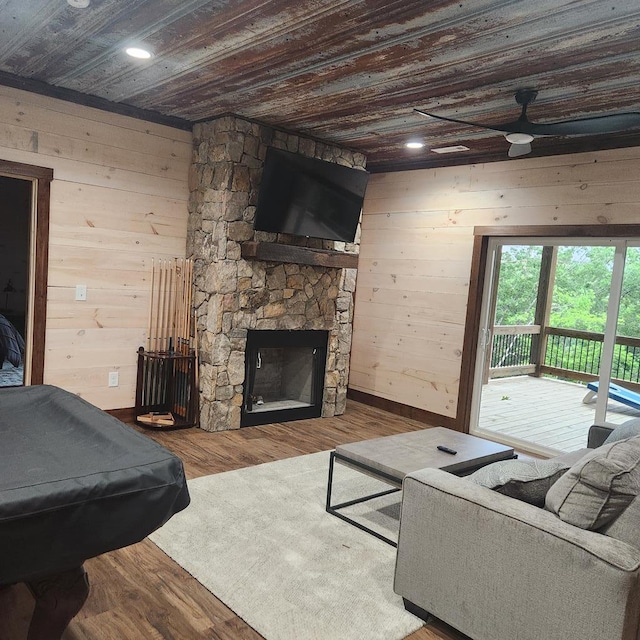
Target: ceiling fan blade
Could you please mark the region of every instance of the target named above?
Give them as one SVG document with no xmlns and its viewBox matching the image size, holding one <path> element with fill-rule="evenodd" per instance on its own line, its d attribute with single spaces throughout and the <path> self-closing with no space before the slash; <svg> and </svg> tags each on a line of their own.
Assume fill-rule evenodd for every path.
<svg viewBox="0 0 640 640">
<path fill-rule="evenodd" d="M 529 121 L 525 116 L 511 122 L 491 125 L 460 120 L 437 115 L 417 109 L 413 109 L 422 115 L 445 121 L 507 133 L 525 133 L 535 136 L 590 135 L 614 133 L 640 128 L 640 112 L 629 112 L 617 114 L 612 114 L 562 121 L 546 123 L 538 123 Z"/>
<path fill-rule="evenodd" d="M 640 128 L 640 112 L 630 112 L 615 114 L 610 114 L 546 123 L 538 123 L 530 121 L 527 116 L 527 107 L 536 97 L 537 91 L 530 89 L 523 89 L 516 91 L 516 102 L 522 106 L 520 117 L 515 121 L 498 124 L 488 124 L 472 122 L 442 116 L 417 109 L 413 109 L 419 114 L 443 121 L 505 133 L 520 133 L 532 136 L 561 136 L 606 134 L 626 131 Z M 518 148 L 511 146 L 509 153 L 510 158 L 531 153 L 531 145 L 519 144 Z"/>
<path fill-rule="evenodd" d="M 532 150 L 530 143 L 520 143 L 516 144 L 511 144 L 507 155 L 511 158 L 513 158 L 529 154 Z"/>
<path fill-rule="evenodd" d="M 628 112 L 626 113 L 605 115 L 548 123 L 539 123 L 527 122 L 528 128 L 525 132 L 541 136 L 564 135 L 593 135 L 620 132 L 640 128 L 640 112 Z"/>
<path fill-rule="evenodd" d="M 542 125 L 537 125 L 522 117 L 517 120 L 511 122 L 491 125 L 460 120 L 437 115 L 414 108 L 414 111 L 422 115 L 440 120 L 471 126 L 504 133 L 527 133 L 533 135 L 548 135 L 546 134 L 537 133 L 537 127 Z"/>
<path fill-rule="evenodd" d="M 517 126 L 518 121 L 502 125 L 488 125 L 480 123 L 475 123 L 446 117 L 426 112 L 418 109 L 413 109 L 418 113 L 425 116 L 444 121 L 491 130 L 503 132 L 512 132 L 517 130 L 509 127 Z"/>
</svg>

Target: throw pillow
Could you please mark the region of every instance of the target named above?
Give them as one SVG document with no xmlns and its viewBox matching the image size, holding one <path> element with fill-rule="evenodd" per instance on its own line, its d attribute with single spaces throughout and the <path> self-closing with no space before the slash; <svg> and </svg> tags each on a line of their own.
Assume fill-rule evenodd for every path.
<svg viewBox="0 0 640 640">
<path fill-rule="evenodd" d="M 562 520 L 584 529 L 596 530 L 616 518 L 633 500 L 640 490 L 640 435 L 628 439 L 601 446 L 585 456 L 568 470 L 551 488 L 546 496 L 545 507 L 559 516 Z"/>
<path fill-rule="evenodd" d="M 521 460 L 517 459 L 497 462 L 487 465 L 466 477 L 473 482 L 509 496 L 543 508 L 546 494 L 554 482 L 569 468 L 570 464 L 555 460 Z"/>
<path fill-rule="evenodd" d="M 639 435 L 640 435 L 640 421 L 639 417 L 634 419 L 628 420 L 614 428 L 605 440 L 603 444 L 607 444 Z"/>
</svg>

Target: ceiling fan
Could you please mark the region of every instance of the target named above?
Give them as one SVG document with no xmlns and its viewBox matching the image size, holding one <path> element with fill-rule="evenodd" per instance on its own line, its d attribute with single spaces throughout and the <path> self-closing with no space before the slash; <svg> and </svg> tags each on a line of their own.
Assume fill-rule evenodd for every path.
<svg viewBox="0 0 640 640">
<path fill-rule="evenodd" d="M 525 155 L 531 152 L 531 143 L 535 136 L 558 136 L 593 135 L 620 132 L 640 127 L 640 112 L 630 112 L 615 114 L 607 114 L 577 119 L 546 123 L 538 123 L 530 121 L 527 116 L 527 108 L 536 98 L 538 91 L 530 88 L 517 89 L 514 100 L 521 106 L 521 113 L 517 120 L 501 124 L 493 125 L 469 122 L 437 115 L 417 109 L 413 109 L 422 115 L 445 121 L 502 132 L 511 144 L 508 154 L 510 158 Z"/>
</svg>

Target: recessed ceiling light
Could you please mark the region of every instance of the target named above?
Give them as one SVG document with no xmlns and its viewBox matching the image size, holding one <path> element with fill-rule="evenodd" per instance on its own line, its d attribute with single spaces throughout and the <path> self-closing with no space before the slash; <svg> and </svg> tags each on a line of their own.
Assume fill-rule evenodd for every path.
<svg viewBox="0 0 640 640">
<path fill-rule="evenodd" d="M 75 8 L 87 8 L 90 4 L 90 0 L 67 0 L 67 3 L 71 6 Z"/>
<path fill-rule="evenodd" d="M 405 144 L 406 148 L 413 149 L 419 149 L 424 147 L 426 145 L 422 142 L 418 141 L 410 141 Z"/>
<path fill-rule="evenodd" d="M 454 146 L 445 147 L 439 148 L 432 148 L 431 151 L 438 153 L 452 153 L 456 152 L 469 151 L 468 147 L 461 145 L 456 145 Z"/>
<path fill-rule="evenodd" d="M 133 47 L 128 47 L 125 51 L 129 56 L 140 59 L 147 59 L 151 58 L 151 53 L 147 50 L 141 48 Z"/>
</svg>

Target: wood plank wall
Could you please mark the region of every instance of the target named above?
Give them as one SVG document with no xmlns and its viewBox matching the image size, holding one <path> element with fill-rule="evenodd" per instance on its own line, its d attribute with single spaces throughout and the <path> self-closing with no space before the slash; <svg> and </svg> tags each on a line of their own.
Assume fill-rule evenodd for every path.
<svg viewBox="0 0 640 640">
<path fill-rule="evenodd" d="M 474 226 L 529 225 L 624 224 L 640 222 L 640 147 L 542 158 L 527 158 L 503 162 L 372 175 L 364 203 L 349 388 L 444 416 L 456 418 Z"/>
<path fill-rule="evenodd" d="M 151 259 L 184 257 L 186 249 L 188 178 L 192 146 L 191 133 L 10 88 L 0 86 L 0 159 L 53 168 L 54 179 L 51 185 L 50 238 L 45 369 L 44 380 L 78 394 L 103 409 L 132 407 L 135 399 L 136 350 L 144 341 L 148 319 Z M 75 284 L 87 285 L 87 302 L 75 302 Z M 108 372 L 119 371 L 119 387 L 108 388 Z"/>
</svg>

